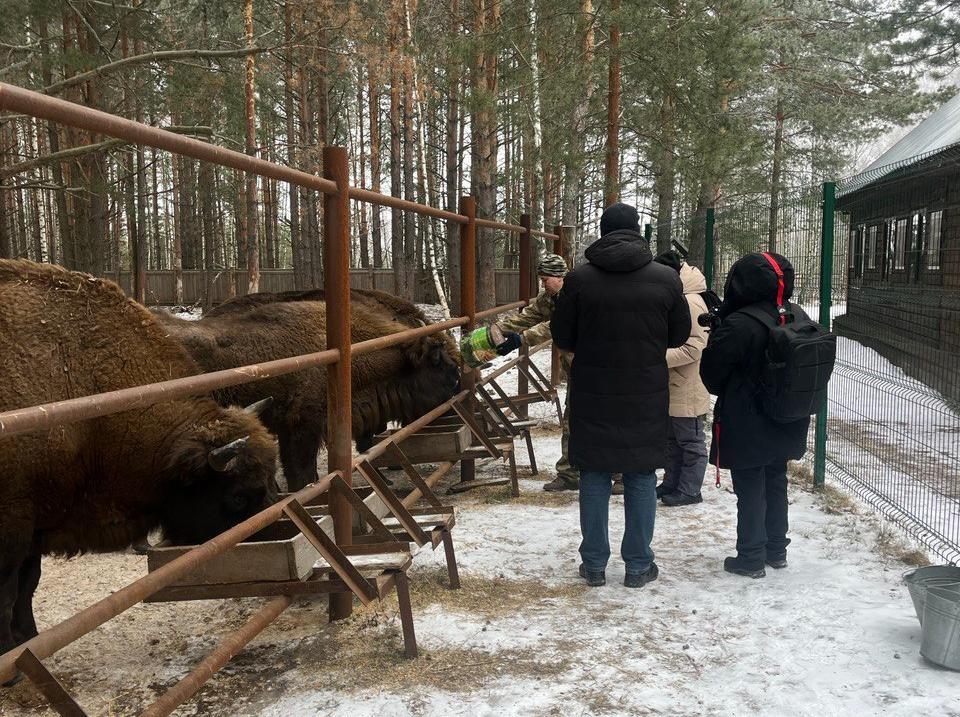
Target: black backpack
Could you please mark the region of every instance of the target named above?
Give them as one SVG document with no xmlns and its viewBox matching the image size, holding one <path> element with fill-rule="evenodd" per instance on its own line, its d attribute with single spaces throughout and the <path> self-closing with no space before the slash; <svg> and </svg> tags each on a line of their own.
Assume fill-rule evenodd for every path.
<svg viewBox="0 0 960 717">
<path fill-rule="evenodd" d="M 761 389 L 759 398 L 763 412 L 775 422 L 786 423 L 804 419 L 817 412 L 825 402 L 827 387 L 834 365 L 836 353 L 836 337 L 810 318 L 802 309 L 783 300 L 783 275 L 777 262 L 769 254 L 764 254 L 778 275 L 779 287 L 777 300 L 779 320 L 775 319 L 761 307 L 756 305 L 745 307 L 739 311 L 761 322 L 769 330 L 764 362 L 760 378 Z"/>
<path fill-rule="evenodd" d="M 706 306 L 708 314 L 717 315 L 719 311 L 722 302 L 720 298 L 714 290 L 708 288 L 708 289 L 699 294 Z"/>
</svg>

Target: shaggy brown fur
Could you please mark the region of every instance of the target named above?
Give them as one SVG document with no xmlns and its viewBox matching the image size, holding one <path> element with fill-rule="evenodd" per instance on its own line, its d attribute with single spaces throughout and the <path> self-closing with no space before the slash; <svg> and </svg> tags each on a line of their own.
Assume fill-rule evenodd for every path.
<svg viewBox="0 0 960 717">
<path fill-rule="evenodd" d="M 173 335 L 181 341 L 205 372 L 325 350 L 326 303 L 304 299 L 305 294 L 290 293 L 276 302 L 261 294 L 246 302 L 229 302 L 230 310 L 209 314 L 196 323 L 168 317 L 163 320 Z M 454 394 L 459 378 L 459 355 L 450 337 L 442 334 L 421 338 L 353 359 L 352 401 L 353 435 L 361 446 L 375 432 L 385 429 L 389 421 L 411 422 Z M 278 436 L 284 473 L 291 491 L 317 479 L 317 452 L 326 434 L 326 367 L 320 367 L 219 391 L 218 400 L 224 402 L 251 402 L 271 395 L 275 401 L 263 414 L 264 424 Z M 382 302 L 366 297 L 352 305 L 352 342 L 359 342 L 409 329 L 412 304 L 390 297 L 408 318 L 403 322 L 390 319 Z"/>
<path fill-rule="evenodd" d="M 256 417 L 237 408 L 226 409 L 206 397 L 180 399 L 0 440 L 0 546 L 0 654 L 36 634 L 30 601 L 39 576 L 40 554 L 122 550 L 159 525 L 174 542 L 191 543 L 205 540 L 257 512 L 275 499 L 276 443 Z M 200 373 L 181 345 L 173 340 L 145 308 L 126 297 L 114 283 L 60 268 L 23 261 L 0 261 L 0 412 Z M 210 452 L 246 435 L 249 441 L 224 471 L 215 471 L 209 463 Z"/>
</svg>

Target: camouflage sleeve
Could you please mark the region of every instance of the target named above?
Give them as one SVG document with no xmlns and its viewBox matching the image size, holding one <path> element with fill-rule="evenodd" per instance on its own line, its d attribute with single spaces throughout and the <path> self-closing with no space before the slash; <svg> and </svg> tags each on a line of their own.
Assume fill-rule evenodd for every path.
<svg viewBox="0 0 960 717">
<path fill-rule="evenodd" d="M 522 333 L 528 345 L 535 345 L 550 338 L 549 322 L 552 312 L 553 302 L 545 292 L 541 292 L 530 304 L 517 313 L 511 314 L 499 320 L 498 323 L 502 330 Z M 535 341 L 530 338 L 544 336 Z"/>
</svg>

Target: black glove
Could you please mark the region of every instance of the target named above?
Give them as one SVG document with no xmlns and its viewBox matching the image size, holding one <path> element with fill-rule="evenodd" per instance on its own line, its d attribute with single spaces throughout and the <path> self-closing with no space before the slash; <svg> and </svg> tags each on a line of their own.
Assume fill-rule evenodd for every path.
<svg viewBox="0 0 960 717">
<path fill-rule="evenodd" d="M 519 333 L 509 332 L 504 334 L 505 340 L 500 344 L 496 348 L 498 355 L 504 356 L 520 348 L 522 343 L 522 339 Z"/>
</svg>

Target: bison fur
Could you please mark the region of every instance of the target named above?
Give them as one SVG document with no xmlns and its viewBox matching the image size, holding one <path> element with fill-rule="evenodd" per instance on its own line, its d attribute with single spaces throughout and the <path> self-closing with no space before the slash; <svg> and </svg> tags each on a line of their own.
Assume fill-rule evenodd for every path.
<svg viewBox="0 0 960 717">
<path fill-rule="evenodd" d="M 276 441 L 255 416 L 239 408 L 224 408 L 210 397 L 175 399 L 110 415 L 0 439 L 0 615 L 0 654 L 38 634 L 32 611 L 32 597 L 40 577 L 41 554 L 71 555 L 124 549 L 158 526 L 174 543 L 193 544 L 207 540 L 275 502 Z M 58 267 L 23 261 L 0 260 L 0 412 L 198 374 L 197 364 L 144 307 L 127 298 L 114 283 Z"/>
</svg>

